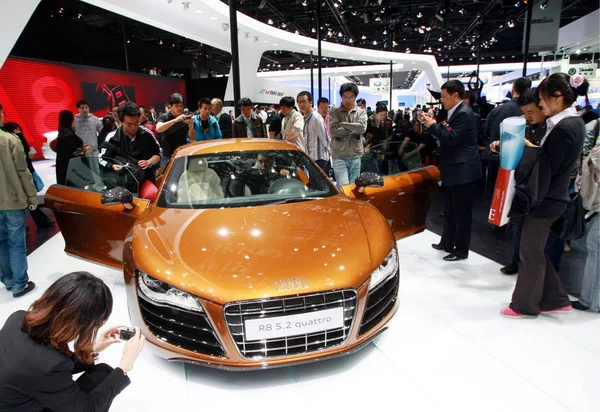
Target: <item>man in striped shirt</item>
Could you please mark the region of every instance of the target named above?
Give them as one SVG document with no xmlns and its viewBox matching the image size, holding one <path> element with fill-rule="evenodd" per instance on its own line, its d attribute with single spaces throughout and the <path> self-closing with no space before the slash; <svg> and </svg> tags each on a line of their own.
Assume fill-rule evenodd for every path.
<svg viewBox="0 0 600 412">
<path fill-rule="evenodd" d="M 306 91 L 302 91 L 297 96 L 297 103 L 301 113 L 304 117 L 304 136 L 306 143 L 306 152 L 327 174 L 329 171 L 329 163 L 330 143 L 323 118 L 313 110 L 313 99 L 312 94 Z"/>
</svg>

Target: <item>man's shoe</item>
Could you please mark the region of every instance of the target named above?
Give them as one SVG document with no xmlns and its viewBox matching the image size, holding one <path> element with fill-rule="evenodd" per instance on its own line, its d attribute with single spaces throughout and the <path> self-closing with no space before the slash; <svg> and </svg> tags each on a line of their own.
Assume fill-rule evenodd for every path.
<svg viewBox="0 0 600 412">
<path fill-rule="evenodd" d="M 512 262 L 507 265 L 508 266 L 503 267 L 500 269 L 501 273 L 505 274 L 506 275 L 513 275 L 518 273 L 518 263 Z"/>
<path fill-rule="evenodd" d="M 454 262 L 456 261 L 465 260 L 469 257 L 466 255 L 459 255 L 454 253 L 450 253 L 450 254 L 444 257 L 443 259 L 446 261 Z"/>
<path fill-rule="evenodd" d="M 581 303 L 580 301 L 571 301 L 571 305 L 573 309 L 574 309 L 582 311 L 586 311 L 590 308 Z"/>
<path fill-rule="evenodd" d="M 505 317 L 514 319 L 531 318 L 535 318 L 535 316 L 530 315 L 526 315 L 518 313 L 511 308 L 507 307 L 500 311 L 501 315 Z"/>
<path fill-rule="evenodd" d="M 35 287 L 35 283 L 33 281 L 29 281 L 27 284 L 26 288 L 21 291 L 17 293 L 13 293 L 13 297 L 16 298 L 21 297 L 32 291 Z"/>
<path fill-rule="evenodd" d="M 432 244 L 431 247 L 436 250 L 440 251 L 444 251 L 448 253 L 452 253 L 452 250 L 451 250 L 444 248 L 442 244 L 440 243 L 438 244 Z"/>
</svg>

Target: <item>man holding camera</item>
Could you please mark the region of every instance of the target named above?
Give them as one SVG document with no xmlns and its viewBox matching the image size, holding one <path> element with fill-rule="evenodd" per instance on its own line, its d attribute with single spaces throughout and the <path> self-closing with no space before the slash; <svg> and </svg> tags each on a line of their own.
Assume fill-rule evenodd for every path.
<svg viewBox="0 0 600 412">
<path fill-rule="evenodd" d="M 159 139 L 162 150 L 162 157 L 161 166 L 166 165 L 177 148 L 188 143 L 188 134 L 190 140 L 195 140 L 195 133 L 191 114 L 187 115 L 183 114 L 184 110 L 184 103 L 183 98 L 180 93 L 175 93 L 170 96 L 169 102 L 170 108 L 168 112 L 159 116 L 157 122 L 156 129 L 159 134 Z"/>
<path fill-rule="evenodd" d="M 476 120 L 474 113 L 463 101 L 465 92 L 463 83 L 456 80 L 450 80 L 442 85 L 442 102 L 444 109 L 448 111 L 447 120 L 440 124 L 434 119 L 432 114 L 419 113 L 419 119 L 427 129 L 429 133 L 440 141 L 440 164 L 442 183 L 448 194 L 444 214 L 444 226 L 443 233 L 440 243 L 431 245 L 434 249 L 445 251 L 449 254 L 443 258 L 447 261 L 457 261 L 467 259 L 470 247 L 473 195 L 477 182 L 482 176 L 481 163 L 478 152 Z"/>
</svg>

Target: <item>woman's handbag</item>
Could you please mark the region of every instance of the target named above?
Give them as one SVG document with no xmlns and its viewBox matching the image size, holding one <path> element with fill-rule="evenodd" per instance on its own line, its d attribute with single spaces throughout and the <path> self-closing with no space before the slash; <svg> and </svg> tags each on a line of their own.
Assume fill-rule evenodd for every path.
<svg viewBox="0 0 600 412">
<path fill-rule="evenodd" d="M 562 216 L 553 224 L 552 229 L 561 239 L 568 240 L 574 240 L 582 238 L 585 234 L 585 212 L 583 205 L 581 194 L 576 192 L 571 196 L 571 200 L 568 205 L 565 214 Z"/>
<path fill-rule="evenodd" d="M 41 192 L 44 187 L 45 186 L 43 181 L 37 172 L 34 171 L 32 174 L 34 185 L 37 192 Z"/>
</svg>

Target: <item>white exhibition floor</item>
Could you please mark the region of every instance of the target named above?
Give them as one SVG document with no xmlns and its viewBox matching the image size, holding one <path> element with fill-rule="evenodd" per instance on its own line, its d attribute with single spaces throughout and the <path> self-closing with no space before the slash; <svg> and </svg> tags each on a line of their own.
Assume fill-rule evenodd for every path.
<svg viewBox="0 0 600 412">
<path fill-rule="evenodd" d="M 500 274 L 498 264 L 472 253 L 468 261 L 449 263 L 442 260 L 443 253 L 431 249 L 430 245 L 439 239 L 432 232 L 426 232 L 399 242 L 401 265 L 400 307 L 388 330 L 360 352 L 342 358 L 294 367 L 253 372 L 225 372 L 182 363 L 168 363 L 145 350 L 130 375 L 132 383 L 115 401 L 111 410 L 120 412 L 155 411 L 299 411 L 365 410 L 472 412 L 600 412 L 600 315 L 582 312 L 518 320 L 503 318 L 498 313 L 510 300 L 515 278 Z M 87 270 L 103 278 L 111 287 L 115 302 L 110 324 L 129 324 L 123 281 L 119 272 L 67 257 L 63 251 L 64 243 L 60 233 L 29 256 L 30 276 L 38 285 L 37 290 L 17 300 L 0 288 L 0 325 L 15 310 L 27 308 L 51 282 L 69 271 Z M 101 355 L 100 361 L 116 366 L 120 358 L 121 345 L 115 345 Z"/>
</svg>

